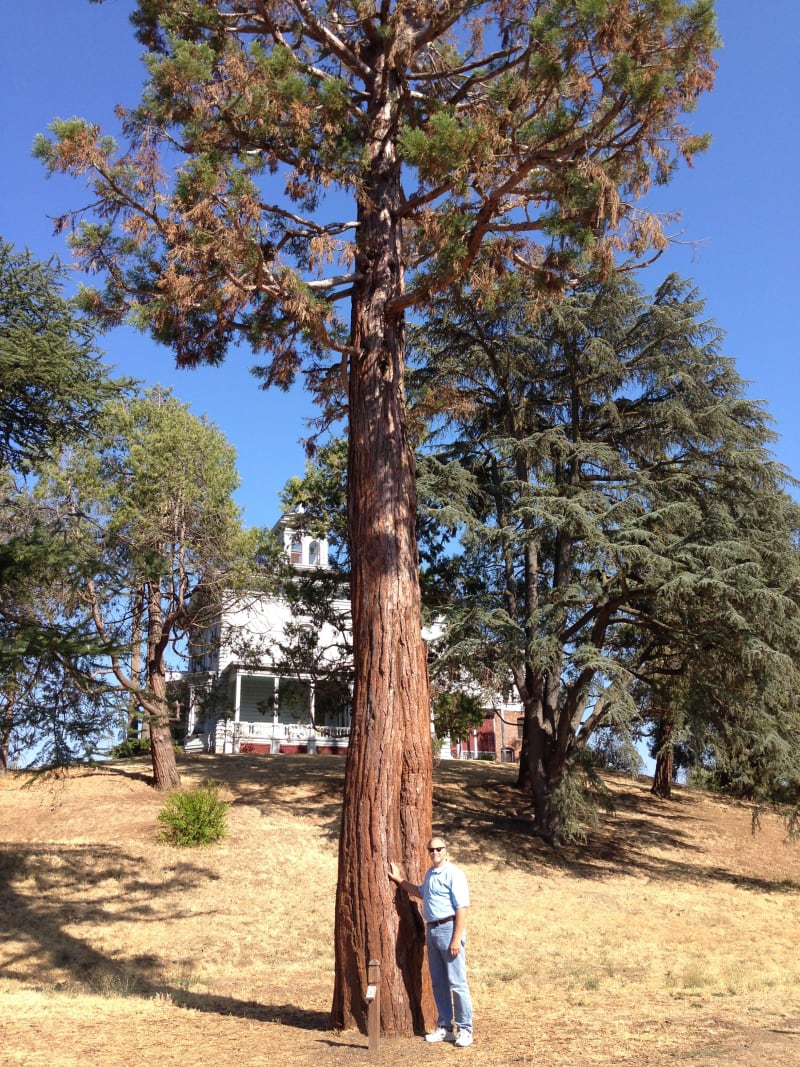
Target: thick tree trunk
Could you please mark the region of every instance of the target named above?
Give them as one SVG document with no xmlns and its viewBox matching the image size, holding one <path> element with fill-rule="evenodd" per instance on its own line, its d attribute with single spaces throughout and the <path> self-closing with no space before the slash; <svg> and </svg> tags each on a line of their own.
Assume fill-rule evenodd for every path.
<svg viewBox="0 0 800 1067">
<path fill-rule="evenodd" d="M 560 814 L 552 802 L 553 794 L 563 778 L 566 764 L 568 733 L 565 729 L 565 724 L 559 717 L 559 689 L 557 683 L 550 683 L 546 674 L 526 663 L 524 679 L 517 678 L 517 684 L 524 708 L 523 737 L 517 781 L 518 788 L 531 797 L 534 833 L 553 844 L 560 840 Z M 528 602 L 535 605 L 535 590 L 528 590 Z"/>
<path fill-rule="evenodd" d="M 662 750 L 657 754 L 651 793 L 664 799 L 670 799 L 673 774 L 674 759 L 671 745 L 667 750 Z"/>
<path fill-rule="evenodd" d="M 561 842 L 562 815 L 554 801 L 556 790 L 563 780 L 566 771 L 569 733 L 558 705 L 558 695 L 556 690 L 549 691 L 543 678 L 534 686 L 543 694 L 525 704 L 526 779 L 532 802 L 534 833 L 554 845 Z M 548 697 L 553 706 L 549 706 Z"/>
<path fill-rule="evenodd" d="M 395 214 L 400 201 L 400 174 L 389 137 L 380 137 L 373 144 L 373 181 L 360 201 L 357 269 L 362 278 L 354 291 L 349 402 L 348 510 L 352 564 L 352 606 L 355 671 L 351 732 L 346 768 L 336 908 L 335 948 L 336 968 L 331 1025 L 366 1030 L 367 1006 L 364 998 L 369 960 L 381 963 L 381 1031 L 387 1035 L 421 1034 L 435 1019 L 424 957 L 424 939 L 418 907 L 387 878 L 389 864 L 395 861 L 412 881 L 421 881 L 427 862 L 425 847 L 431 834 L 432 754 L 426 648 L 421 638 L 414 459 L 406 431 L 404 380 L 404 326 L 401 312 L 392 316 L 387 304 L 402 291 L 401 237 Z M 382 117 L 376 113 L 373 121 L 380 130 Z"/>
<path fill-rule="evenodd" d="M 656 755 L 656 762 L 651 789 L 651 793 L 664 799 L 670 799 L 674 770 L 674 747 L 673 742 L 674 724 L 670 716 L 666 715 L 660 721 L 657 735 L 658 745 Z"/>
<path fill-rule="evenodd" d="M 147 672 L 148 688 L 151 695 L 145 706 L 151 745 L 151 758 L 155 788 L 159 790 L 171 790 L 181 786 L 169 722 L 169 709 L 163 655 L 162 615 L 158 597 L 158 589 L 154 584 L 148 595 L 148 633 Z"/>
<path fill-rule="evenodd" d="M 560 757 L 550 733 L 545 725 L 534 719 L 529 732 L 528 759 L 530 785 L 534 822 L 534 833 L 553 845 L 559 844 L 561 839 L 561 814 L 553 801 L 555 791 L 564 777 L 565 759 Z"/>
</svg>

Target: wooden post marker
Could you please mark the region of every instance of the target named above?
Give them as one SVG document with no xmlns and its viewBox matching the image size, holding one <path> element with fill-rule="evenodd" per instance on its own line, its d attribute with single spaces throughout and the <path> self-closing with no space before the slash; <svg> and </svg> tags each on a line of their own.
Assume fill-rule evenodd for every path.
<svg viewBox="0 0 800 1067">
<path fill-rule="evenodd" d="M 378 1051 L 380 1042 L 380 962 L 376 960 L 371 960 L 368 965 L 368 983 L 366 993 L 366 998 L 368 1005 L 368 1046 L 370 1051 Z"/>
</svg>

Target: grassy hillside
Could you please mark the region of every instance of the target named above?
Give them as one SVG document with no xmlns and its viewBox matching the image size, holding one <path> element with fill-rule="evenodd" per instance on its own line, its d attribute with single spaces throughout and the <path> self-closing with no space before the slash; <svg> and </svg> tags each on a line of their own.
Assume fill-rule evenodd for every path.
<svg viewBox="0 0 800 1067">
<path fill-rule="evenodd" d="M 472 884 L 468 958 L 476 1015 L 476 1044 L 469 1050 L 427 1045 L 420 1039 L 384 1041 L 378 1057 L 370 1056 L 362 1034 L 326 1030 L 333 975 L 333 923 L 341 758 L 291 757 L 203 757 L 181 762 L 184 783 L 220 780 L 231 803 L 228 838 L 212 849 L 180 851 L 158 842 L 157 814 L 163 800 L 147 786 L 145 764 L 120 764 L 26 787 L 20 777 L 0 782 L 0 1063 L 39 1066 L 247 1067 L 251 1065 L 440 1064 L 455 1057 L 483 1067 L 637 1065 L 800 1065 L 800 845 L 786 845 L 778 819 L 767 817 L 758 835 L 751 836 L 751 809 L 683 789 L 667 804 L 649 796 L 649 782 L 610 777 L 616 810 L 585 846 L 555 852 L 530 837 L 511 768 L 481 763 L 448 763 L 436 770 L 435 822 Z"/>
</svg>

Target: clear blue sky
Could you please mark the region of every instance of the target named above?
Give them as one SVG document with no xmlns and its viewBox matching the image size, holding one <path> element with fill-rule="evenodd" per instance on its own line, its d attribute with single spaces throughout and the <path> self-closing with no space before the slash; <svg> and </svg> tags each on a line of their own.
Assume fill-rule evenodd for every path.
<svg viewBox="0 0 800 1067">
<path fill-rule="evenodd" d="M 795 89 L 800 63 L 800 5 L 797 0 L 717 0 L 722 43 L 716 87 L 689 121 L 694 132 L 711 131 L 712 148 L 658 195 L 657 209 L 682 211 L 681 242 L 644 274 L 643 283 L 652 290 L 671 269 L 693 279 L 706 299 L 708 313 L 727 333 L 725 350 L 750 385 L 750 394 L 766 403 L 780 438 L 774 450 L 778 459 L 800 477 L 800 377 L 797 354 L 800 277 L 795 261 L 800 251 L 799 117 Z M 0 142 L 3 148 L 0 207 L 0 236 L 41 258 L 69 256 L 63 238 L 53 236 L 50 218 L 82 204 L 87 193 L 77 181 L 45 178 L 41 165 L 30 157 L 32 140 L 55 117 L 83 116 L 115 132 L 114 104 L 135 105 L 145 74 L 138 58 L 140 49 L 127 22 L 130 0 L 108 0 L 98 7 L 85 0 L 37 0 L 5 5 L 0 32 L 4 91 L 0 106 Z M 251 361 L 246 350 L 234 351 L 223 367 L 177 372 L 169 352 L 130 330 L 118 330 L 100 340 L 108 362 L 146 382 L 172 385 L 177 396 L 216 422 L 237 449 L 242 486 L 238 498 L 249 524 L 272 524 L 279 516 L 278 492 L 290 475 L 302 473 L 304 458 L 299 442 L 312 409 L 308 398 L 299 387 L 289 394 L 262 391 L 247 371 Z"/>
</svg>

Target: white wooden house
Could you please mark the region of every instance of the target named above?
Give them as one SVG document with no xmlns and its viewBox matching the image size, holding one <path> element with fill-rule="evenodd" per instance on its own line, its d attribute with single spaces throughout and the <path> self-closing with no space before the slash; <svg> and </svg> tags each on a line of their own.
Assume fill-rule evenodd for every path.
<svg viewBox="0 0 800 1067">
<path fill-rule="evenodd" d="M 350 732 L 350 704 L 340 684 L 329 684 L 325 674 L 350 656 L 350 605 L 345 593 L 334 605 L 337 625 L 325 623 L 310 638 L 311 653 L 290 672 L 285 668 L 287 633 L 300 622 L 288 601 L 274 596 L 231 597 L 212 628 L 193 636 L 189 669 L 182 679 L 188 686 L 185 745 L 187 752 L 246 753 L 345 753 Z M 486 700 L 486 717 L 480 729 L 455 746 L 446 739 L 440 747 L 440 758 L 492 758 L 504 761 L 516 761 L 521 745 L 517 725 L 521 712 L 519 703 L 495 693 Z M 276 527 L 298 579 L 310 571 L 329 568 L 327 541 L 297 534 L 291 527 L 291 516 L 282 518 Z M 433 640 L 434 632 L 423 636 Z"/>
<path fill-rule="evenodd" d="M 213 627 L 192 637 L 193 650 L 184 680 L 188 685 L 185 746 L 187 751 L 277 753 L 345 751 L 349 734 L 349 702 L 342 698 L 341 687 L 328 685 L 324 679 L 325 669 L 339 664 L 348 653 L 349 602 L 344 596 L 334 605 L 341 622 L 339 626 L 324 624 L 315 632 L 313 660 L 289 674 L 278 665 L 286 662 L 287 631 L 298 621 L 287 601 L 268 595 L 232 598 L 224 605 Z M 328 568 L 328 544 L 324 540 L 298 535 L 283 518 L 275 529 L 283 538 L 285 552 L 300 577 L 304 571 Z"/>
</svg>

